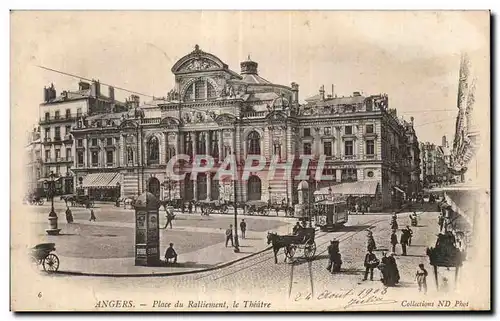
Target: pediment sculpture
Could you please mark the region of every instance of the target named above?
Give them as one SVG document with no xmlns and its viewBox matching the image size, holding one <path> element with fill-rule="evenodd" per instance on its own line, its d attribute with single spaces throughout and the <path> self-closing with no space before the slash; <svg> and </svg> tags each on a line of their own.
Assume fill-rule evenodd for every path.
<svg viewBox="0 0 500 321">
<path fill-rule="evenodd" d="M 194 58 L 186 63 L 181 67 L 180 71 L 195 71 L 213 69 L 217 69 L 219 66 L 212 61 L 206 58 Z"/>
</svg>

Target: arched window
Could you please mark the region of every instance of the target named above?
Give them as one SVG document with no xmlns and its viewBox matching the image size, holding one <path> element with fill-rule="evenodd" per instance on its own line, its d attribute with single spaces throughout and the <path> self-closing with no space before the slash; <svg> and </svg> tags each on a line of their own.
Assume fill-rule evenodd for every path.
<svg viewBox="0 0 500 321">
<path fill-rule="evenodd" d="M 199 100 L 216 99 L 216 91 L 211 83 L 204 80 L 198 80 L 191 84 L 185 92 L 184 97 L 184 101 L 192 101 Z"/>
<path fill-rule="evenodd" d="M 148 164 L 158 164 L 159 162 L 159 142 L 157 137 L 153 136 L 154 137 L 151 137 L 148 143 Z"/>
<path fill-rule="evenodd" d="M 261 151 L 260 150 L 260 136 L 256 131 L 252 131 L 248 136 L 247 140 L 248 146 L 248 154 L 251 155 L 260 155 Z"/>
<path fill-rule="evenodd" d="M 131 147 L 128 147 L 127 150 L 127 162 L 130 164 L 132 164 L 134 159 L 133 151 Z"/>
</svg>

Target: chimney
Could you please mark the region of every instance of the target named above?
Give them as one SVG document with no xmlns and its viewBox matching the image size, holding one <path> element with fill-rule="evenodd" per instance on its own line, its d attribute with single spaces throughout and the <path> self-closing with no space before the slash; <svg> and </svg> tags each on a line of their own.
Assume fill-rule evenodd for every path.
<svg viewBox="0 0 500 321">
<path fill-rule="evenodd" d="M 411 125 L 413 128 L 414 124 L 414 118 L 412 115 L 410 118 L 411 122 Z"/>
<path fill-rule="evenodd" d="M 108 94 L 109 98 L 113 101 L 115 100 L 114 87 L 110 86 L 108 88 Z"/>
<path fill-rule="evenodd" d="M 51 85 L 48 89 L 48 101 L 55 99 L 57 95 L 56 92 L 55 88 L 52 82 Z"/>
<path fill-rule="evenodd" d="M 320 88 L 319 92 L 320 94 L 320 100 L 323 101 L 325 100 L 325 93 L 324 86 L 323 84 Z"/>
<path fill-rule="evenodd" d="M 95 80 L 92 80 L 91 91 L 91 96 L 96 98 L 100 96 L 100 82 Z"/>
<path fill-rule="evenodd" d="M 362 96 L 361 95 L 359 91 L 355 91 L 354 93 L 353 91 L 353 96 L 356 97 Z"/>
<path fill-rule="evenodd" d="M 44 97 L 43 95 L 44 99 L 43 97 L 44 100 L 42 101 L 47 102 L 49 101 L 49 90 L 45 85 L 44 87 Z"/>
<path fill-rule="evenodd" d="M 90 84 L 87 82 L 83 82 L 85 81 L 80 80 L 79 85 L 79 91 L 86 90 L 90 89 Z"/>
<path fill-rule="evenodd" d="M 291 83 L 292 93 L 292 103 L 298 103 L 299 99 L 299 85 L 297 83 L 293 82 Z"/>
<path fill-rule="evenodd" d="M 443 135 L 442 138 L 442 145 L 443 147 L 447 147 L 448 143 L 447 145 L 447 140 L 446 135 Z"/>
</svg>

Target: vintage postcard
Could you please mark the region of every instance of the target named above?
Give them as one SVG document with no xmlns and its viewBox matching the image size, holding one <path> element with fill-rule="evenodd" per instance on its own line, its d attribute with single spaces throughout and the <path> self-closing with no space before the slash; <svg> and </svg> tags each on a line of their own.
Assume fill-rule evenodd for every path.
<svg viewBox="0 0 500 321">
<path fill-rule="evenodd" d="M 19 178 L 11 181 L 11 309 L 15 311 L 373 311 L 490 310 L 490 11 L 11 11 L 11 175 Z"/>
</svg>

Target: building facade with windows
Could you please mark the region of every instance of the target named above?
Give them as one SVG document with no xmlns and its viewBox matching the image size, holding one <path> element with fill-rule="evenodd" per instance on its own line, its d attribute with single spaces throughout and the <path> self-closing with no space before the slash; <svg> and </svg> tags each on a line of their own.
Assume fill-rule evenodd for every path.
<svg viewBox="0 0 500 321">
<path fill-rule="evenodd" d="M 74 166 L 77 184 L 88 191 L 105 184 L 109 189 L 118 188 L 120 197 L 133 197 L 147 190 L 162 198 L 179 198 L 201 200 L 234 199 L 232 181 L 225 179 L 218 180 L 215 173 L 228 155 L 235 155 L 240 173 L 249 155 L 261 155 L 266 161 L 264 168 L 250 173 L 248 179 L 236 181 L 236 200 L 241 202 L 256 200 L 295 203 L 297 199 L 297 188 L 300 180 L 294 178 L 299 172 L 300 155 L 310 155 L 311 159 L 308 173 L 313 177 L 318 169 L 318 159 L 322 154 L 327 158 L 323 174 L 331 177 L 325 181 L 315 182 L 315 188 L 347 182 L 377 181 L 376 187 L 381 196 L 380 202 L 387 206 L 391 205 L 395 186 L 403 193 L 403 186 L 411 181 L 409 169 L 407 127 L 388 106 L 388 97 L 384 95 L 363 96 L 358 92 L 349 97 L 326 97 L 323 88 L 317 96 L 306 99 L 306 104 L 299 104 L 299 87 L 295 82 L 288 86 L 273 83 L 259 76 L 257 62 L 249 59 L 240 63 L 240 73 L 232 71 L 220 58 L 196 48 L 175 63 L 171 70 L 175 78 L 175 86 L 165 97 L 141 105 L 137 99 L 127 112 L 85 117 L 80 125 L 73 127 L 72 134 L 76 142 Z M 214 160 L 214 168 L 191 179 L 193 161 L 197 155 L 210 155 Z M 183 181 L 174 181 L 167 169 L 167 162 L 177 154 L 189 154 L 190 160 L 175 162 L 174 171 L 187 173 Z M 273 180 L 268 180 L 269 166 L 273 158 L 279 161 Z M 284 174 L 286 166 L 292 167 L 292 175 L 287 178 Z"/>
<path fill-rule="evenodd" d="M 63 91 L 58 95 L 53 84 L 44 88 L 44 101 L 39 107 L 40 118 L 39 123 L 41 138 L 41 151 L 40 160 L 42 164 L 41 175 L 41 180 L 47 179 L 52 172 L 57 175 L 61 182 L 61 189 L 56 192 L 59 194 L 69 194 L 74 192 L 74 174 L 71 169 L 75 161 L 75 148 L 73 136 L 71 134 L 72 127 L 78 123 L 78 121 L 90 114 L 108 113 L 118 108 L 120 110 L 124 108 L 123 104 L 114 100 L 114 88 L 109 87 L 108 96 L 102 95 L 100 81 L 93 81 L 89 83 L 80 80 L 78 91 Z"/>
<path fill-rule="evenodd" d="M 41 154 L 41 144 L 39 128 L 34 128 L 33 131 L 27 133 L 27 143 L 25 147 L 24 168 L 24 177 L 26 189 L 26 194 L 34 193 L 41 194 L 43 193 L 42 188 L 41 176 L 42 171 Z"/>
</svg>

